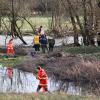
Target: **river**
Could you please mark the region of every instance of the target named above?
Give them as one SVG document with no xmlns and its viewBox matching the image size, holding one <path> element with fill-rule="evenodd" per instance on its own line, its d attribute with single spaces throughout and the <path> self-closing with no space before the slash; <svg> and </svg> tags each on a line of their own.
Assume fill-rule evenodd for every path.
<svg viewBox="0 0 100 100">
<path fill-rule="evenodd" d="M 19 70 L 15 68 L 13 70 L 13 77 L 11 82 L 11 79 L 8 77 L 7 72 L 7 67 L 3 67 L 1 63 L 0 65 L 0 93 L 31 93 L 36 92 L 37 87 L 39 83 L 39 82 L 33 74 L 33 73 L 26 72 L 21 70 Z M 57 91 L 59 88 L 59 83 L 55 82 L 53 79 L 49 78 L 48 85 L 48 89 L 50 92 Z M 73 95 L 78 94 L 76 95 L 81 94 L 81 88 L 79 87 L 75 87 L 71 82 L 68 87 L 68 89 L 67 93 L 70 94 L 75 94 Z"/>
<path fill-rule="evenodd" d="M 63 38 L 55 39 L 55 46 L 59 46 L 63 44 L 63 43 L 67 44 L 71 44 L 74 43 L 74 37 L 72 36 L 67 36 Z M 33 37 L 31 36 L 23 36 L 23 39 L 27 42 L 27 46 L 29 46 L 33 45 Z M 0 46 L 4 46 L 5 44 L 5 39 L 6 39 L 4 35 L 0 35 Z M 14 45 L 18 45 L 22 44 L 22 41 L 18 38 L 17 38 L 13 40 L 13 43 Z M 79 38 L 79 42 L 82 46 L 82 38 L 81 35 Z M 9 35 L 6 41 L 7 44 L 10 38 L 11 40 L 11 38 Z"/>
<path fill-rule="evenodd" d="M 19 70 L 15 68 L 13 70 L 14 74 L 13 75 L 12 83 L 11 81 L 7 75 L 7 67 L 2 66 L 2 64 L 0 64 L 0 93 L 3 93 L 1 92 L 6 93 L 6 92 L 9 93 L 7 92 L 21 93 L 19 92 L 25 93 L 29 93 L 36 92 L 37 87 L 39 82 L 33 74 L 33 73 L 26 72 L 21 70 Z M 67 92 L 69 94 L 77 95 L 81 95 L 82 93 L 82 87 L 81 87 L 77 85 L 76 87 L 74 83 L 69 82 L 69 84 L 66 80 L 65 84 L 66 83 L 68 84 L 67 89 L 66 93 Z M 49 77 L 48 87 L 49 91 L 53 92 L 54 91 L 58 91 L 60 87 L 59 88 L 60 84 L 54 80 L 50 78 Z M 62 45 L 63 42 L 61 41 L 63 41 L 68 44 L 74 43 L 74 38 L 70 36 L 69 37 L 67 36 L 68 37 L 57 39 L 55 39 L 56 43 L 55 42 L 55 46 L 59 46 Z M 26 41 L 28 45 L 26 46 L 31 46 L 33 45 L 32 41 L 33 43 L 33 37 L 31 36 L 25 36 L 23 37 L 25 41 Z M 0 46 L 5 46 L 5 36 L 1 35 L 0 36 Z M 20 41 L 17 37 L 13 42 L 14 46 L 19 45 L 21 45 L 22 44 L 21 39 Z M 81 44 L 82 37 L 79 37 L 79 43 Z M 7 44 L 8 42 L 11 37 L 8 37 L 6 41 Z"/>
</svg>

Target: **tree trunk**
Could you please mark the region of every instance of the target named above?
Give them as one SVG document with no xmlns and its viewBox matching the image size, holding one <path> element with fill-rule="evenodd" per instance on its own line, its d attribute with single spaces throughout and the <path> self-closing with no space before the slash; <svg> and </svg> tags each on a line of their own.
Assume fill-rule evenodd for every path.
<svg viewBox="0 0 100 100">
<path fill-rule="evenodd" d="M 99 32 L 100 32 L 100 0 L 97 0 L 96 13 L 96 31 Z"/>
<path fill-rule="evenodd" d="M 88 24 L 87 19 L 87 13 L 86 4 L 86 0 L 83 0 L 83 5 L 84 17 L 84 32 L 83 39 L 84 45 L 88 45 L 89 44 L 87 40 L 88 40 L 87 37 L 88 33 L 88 29 L 87 22 Z"/>
<path fill-rule="evenodd" d="M 77 46 L 78 46 L 79 42 L 78 44 L 78 36 L 76 24 L 74 16 L 72 12 L 73 11 L 71 3 L 69 0 L 67 0 L 69 11 L 68 9 L 71 20 L 73 28 L 74 34 L 74 45 Z M 61 0 L 66 10 L 67 11 L 65 3 L 64 4 L 63 0 Z"/>
<path fill-rule="evenodd" d="M 0 32 L 1 30 L 1 15 L 0 17 Z"/>
<path fill-rule="evenodd" d="M 12 0 L 12 9 L 11 13 L 12 13 L 11 26 L 11 32 L 13 39 L 15 35 L 16 36 L 26 45 L 27 44 L 23 39 L 22 34 L 21 36 L 21 32 L 17 32 L 16 27 L 18 28 L 17 25 L 16 21 L 16 17 L 14 7 L 14 1 Z M 20 33 L 20 34 L 19 35 L 19 33 Z"/>
</svg>

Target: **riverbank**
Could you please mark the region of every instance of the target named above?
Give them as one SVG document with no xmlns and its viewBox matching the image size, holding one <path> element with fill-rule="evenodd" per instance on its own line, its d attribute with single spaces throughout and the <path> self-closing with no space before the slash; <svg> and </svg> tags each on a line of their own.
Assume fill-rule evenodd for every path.
<svg viewBox="0 0 100 100">
<path fill-rule="evenodd" d="M 60 85 L 60 86 L 58 90 L 59 91 L 61 90 L 66 92 L 68 89 L 69 84 L 72 83 L 76 86 L 74 87 L 78 86 L 80 90 L 80 87 L 82 95 L 85 90 L 85 95 L 89 93 L 90 94 L 92 94 L 99 95 L 100 91 L 99 92 L 100 84 L 99 86 L 100 80 L 100 60 L 100 47 L 95 47 L 91 46 L 87 47 L 79 47 L 65 46 L 61 46 L 59 47 L 55 47 L 54 52 L 48 53 L 42 54 L 44 53 L 38 52 L 34 52 L 34 49 L 31 47 L 26 47 L 16 48 L 16 54 L 21 57 L 20 59 L 16 59 L 15 62 L 19 60 L 20 62 L 21 60 L 20 64 L 19 62 L 15 64 L 14 65 L 13 67 L 23 71 L 32 73 L 36 74 L 36 70 L 35 70 L 38 65 L 40 65 L 45 69 L 48 74 L 49 77 L 54 79 L 56 83 L 59 83 Z M 25 51 L 25 55 L 21 56 L 19 55 L 22 53 L 24 53 Z M 35 55 L 31 55 L 31 52 L 35 53 L 33 54 Z M 9 62 L 10 64 L 12 63 L 10 62 Z M 87 88 L 88 86 L 88 90 Z M 17 50 L 18 49 L 20 50 Z M 19 51 L 21 52 L 18 52 Z"/>
<path fill-rule="evenodd" d="M 37 94 L 39 93 L 27 94 L 16 94 L 12 93 L 14 94 L 0 94 L 0 100 L 100 100 L 100 97 L 90 96 L 84 97 L 86 96 L 76 96 L 68 95 L 64 93 L 59 93 L 47 94 L 49 93 L 45 94 L 41 93 Z"/>
<path fill-rule="evenodd" d="M 35 70 L 36 66 L 40 65 L 47 70 L 47 71 L 50 76 L 54 75 L 55 76 L 59 76 L 61 80 L 66 80 L 77 81 L 79 79 L 83 80 L 84 76 L 83 76 L 84 74 L 88 76 L 88 78 L 86 78 L 87 81 L 90 80 L 90 75 L 92 71 L 90 70 L 96 71 L 92 73 L 94 73 L 98 72 L 99 73 L 100 54 L 100 47 L 95 47 L 91 46 L 87 47 L 74 47 L 63 46 L 59 47 L 55 47 L 54 52 L 48 53 L 43 54 L 42 52 L 38 52 L 36 53 L 32 47 L 19 47 L 15 48 L 15 53 L 18 57 L 16 59 L 12 60 L 8 60 L 8 61 L 1 57 L 0 62 L 1 60 L 1 63 L 9 64 L 13 63 L 13 66 L 16 68 L 30 72 L 34 72 L 35 74 Z M 88 67 L 88 71 L 89 72 L 85 71 Z M 77 79 L 76 75 L 77 76 L 78 74 L 78 79 Z M 33 55 L 30 54 L 33 52 Z M 87 72 L 88 74 L 88 75 L 86 74 Z M 77 69 L 76 71 L 74 70 Z M 98 74 L 97 76 L 99 77 Z M 59 72 L 60 70 L 60 74 Z M 72 69 L 69 69 L 70 68 Z M 81 72 L 78 72 L 79 71 Z"/>
</svg>

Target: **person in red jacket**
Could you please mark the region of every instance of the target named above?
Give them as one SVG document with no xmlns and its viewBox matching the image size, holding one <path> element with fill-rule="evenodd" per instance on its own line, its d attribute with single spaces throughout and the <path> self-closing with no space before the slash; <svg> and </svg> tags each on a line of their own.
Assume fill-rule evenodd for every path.
<svg viewBox="0 0 100 100">
<path fill-rule="evenodd" d="M 44 69 L 39 66 L 37 69 L 38 69 L 37 79 L 39 80 L 39 84 L 37 89 L 37 93 L 41 88 L 43 88 L 43 92 L 47 92 L 48 90 L 48 77 Z"/>
<path fill-rule="evenodd" d="M 12 43 L 13 39 L 10 39 L 7 46 L 7 55 L 9 56 L 11 53 L 14 57 L 15 52 L 14 51 L 13 44 Z"/>
<path fill-rule="evenodd" d="M 7 75 L 11 80 L 13 76 L 13 68 L 9 67 L 7 69 Z"/>
</svg>

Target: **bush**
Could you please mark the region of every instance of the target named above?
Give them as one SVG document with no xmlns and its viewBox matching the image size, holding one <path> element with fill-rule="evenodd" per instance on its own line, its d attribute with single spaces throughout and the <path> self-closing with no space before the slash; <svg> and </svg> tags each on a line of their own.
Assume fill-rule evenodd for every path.
<svg viewBox="0 0 100 100">
<path fill-rule="evenodd" d="M 25 49 L 23 47 L 19 46 L 17 47 L 15 47 L 15 54 L 18 55 L 23 56 L 27 55 L 27 53 Z"/>
</svg>

